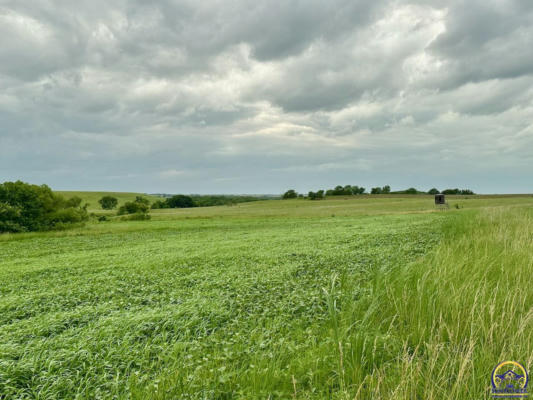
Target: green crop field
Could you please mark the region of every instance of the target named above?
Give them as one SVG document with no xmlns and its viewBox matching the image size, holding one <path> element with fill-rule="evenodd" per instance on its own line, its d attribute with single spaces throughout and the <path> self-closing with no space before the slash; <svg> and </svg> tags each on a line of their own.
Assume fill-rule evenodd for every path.
<svg viewBox="0 0 533 400">
<path fill-rule="evenodd" d="M 533 374 L 533 196 L 449 196 L 450 210 L 436 210 L 431 196 L 390 196 L 341 197 L 319 201 L 299 200 L 273 200 L 218 207 L 154 210 L 150 221 L 108 221 L 62 231 L 0 235 L 0 399 L 466 399 L 490 399 L 490 374 L 496 364 L 509 359 L 519 361 Z M 93 205 L 103 193 L 80 196 Z M 135 194 L 122 194 L 121 202 L 135 198 Z"/>
</svg>

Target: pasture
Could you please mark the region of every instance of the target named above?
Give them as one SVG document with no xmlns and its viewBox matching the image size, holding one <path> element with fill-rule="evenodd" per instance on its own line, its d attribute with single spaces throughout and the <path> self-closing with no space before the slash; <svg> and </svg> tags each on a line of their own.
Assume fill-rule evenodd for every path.
<svg viewBox="0 0 533 400">
<path fill-rule="evenodd" d="M 0 399 L 436 399 L 490 398 L 490 373 L 497 363 L 511 358 L 521 362 L 531 371 L 533 360 L 533 201 L 533 196 L 449 196 L 450 210 L 436 211 L 431 196 L 388 196 L 337 197 L 319 201 L 299 200 L 273 200 L 218 207 L 153 210 L 151 221 L 126 221 L 90 222 L 84 227 L 64 231 L 0 235 Z"/>
</svg>

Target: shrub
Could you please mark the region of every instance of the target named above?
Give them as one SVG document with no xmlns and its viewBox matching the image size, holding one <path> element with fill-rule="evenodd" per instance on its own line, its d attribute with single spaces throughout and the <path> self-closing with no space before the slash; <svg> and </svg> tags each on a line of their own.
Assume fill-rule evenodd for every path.
<svg viewBox="0 0 533 400">
<path fill-rule="evenodd" d="M 169 208 L 169 207 L 168 203 L 164 200 L 157 200 L 152 204 L 151 208 L 154 209 L 160 209 Z"/>
<path fill-rule="evenodd" d="M 138 212 L 123 217 L 121 218 L 122 220 L 131 221 L 137 221 L 150 220 L 151 218 L 151 216 L 147 213 L 142 212 Z"/>
<path fill-rule="evenodd" d="M 104 196 L 98 201 L 102 208 L 102 209 L 109 210 L 114 209 L 118 204 L 118 199 L 112 196 Z"/>
<path fill-rule="evenodd" d="M 122 206 L 120 207 L 118 211 L 118 215 L 130 214 L 141 213 L 147 213 L 149 209 L 148 205 L 133 201 L 135 202 L 127 202 Z"/>
<path fill-rule="evenodd" d="M 144 197 L 142 196 L 136 196 L 135 201 L 137 203 L 144 204 L 148 206 L 150 205 L 150 201 Z"/>
</svg>

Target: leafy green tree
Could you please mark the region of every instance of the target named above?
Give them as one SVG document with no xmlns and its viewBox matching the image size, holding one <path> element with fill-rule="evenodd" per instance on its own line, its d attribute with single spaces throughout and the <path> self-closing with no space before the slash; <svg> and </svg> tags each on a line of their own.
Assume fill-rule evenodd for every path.
<svg viewBox="0 0 533 400">
<path fill-rule="evenodd" d="M 142 196 L 137 196 L 136 195 L 135 202 L 147 205 L 148 206 L 150 205 L 150 201 L 146 198 Z"/>
<path fill-rule="evenodd" d="M 140 202 L 132 201 L 134 202 L 127 202 L 119 208 L 118 213 L 118 215 L 130 214 L 141 213 L 147 213 L 149 209 L 148 205 Z"/>
<path fill-rule="evenodd" d="M 460 194 L 460 190 L 457 188 L 453 189 L 446 189 L 442 191 L 443 194 L 450 195 L 455 195 Z"/>
<path fill-rule="evenodd" d="M 382 188 L 380 187 L 375 187 L 371 189 L 371 194 L 381 194 L 382 192 Z"/>
<path fill-rule="evenodd" d="M 154 201 L 151 207 L 153 209 L 158 209 L 169 208 L 167 201 L 163 200 L 158 200 Z"/>
<path fill-rule="evenodd" d="M 37 186 L 18 181 L 0 183 L 0 232 L 17 232 L 47 230 L 62 227 L 69 224 L 82 222 L 88 219 L 86 205 L 81 207 L 81 199 L 75 198 L 67 200 L 61 196 L 52 192 L 48 185 Z"/>
<path fill-rule="evenodd" d="M 406 190 L 405 189 L 405 194 L 418 194 L 418 192 L 416 188 L 411 187 Z"/>
<path fill-rule="evenodd" d="M 437 188 L 433 188 L 429 190 L 428 193 L 428 194 L 432 195 L 439 194 L 439 190 Z"/>
<path fill-rule="evenodd" d="M 282 198 L 285 199 L 293 199 L 298 197 L 298 193 L 294 190 L 293 189 L 289 189 L 283 194 Z"/>
<path fill-rule="evenodd" d="M 167 199 L 167 203 L 169 208 L 189 208 L 194 207 L 196 206 L 193 200 L 190 196 L 182 195 L 175 195 Z"/>
<path fill-rule="evenodd" d="M 101 206 L 102 209 L 106 210 L 110 210 L 115 208 L 118 204 L 118 199 L 112 196 L 107 195 L 105 196 L 104 196 L 98 201 Z"/>
<path fill-rule="evenodd" d="M 386 185 L 382 187 L 381 192 L 383 194 L 390 194 L 391 190 L 390 186 L 388 185 Z"/>
</svg>

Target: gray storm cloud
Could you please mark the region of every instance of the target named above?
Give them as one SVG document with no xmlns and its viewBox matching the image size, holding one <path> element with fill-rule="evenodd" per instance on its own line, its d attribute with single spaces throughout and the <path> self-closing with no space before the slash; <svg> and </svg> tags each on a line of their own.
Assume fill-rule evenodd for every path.
<svg viewBox="0 0 533 400">
<path fill-rule="evenodd" d="M 481 192 L 532 192 L 533 154 L 533 3 L 529 1 L 457 1 L 441 2 L 405 1 L 204 1 L 159 1 L 25 2 L 0 0 L 0 179 L 47 183 L 57 189 L 216 193 L 277 193 L 291 186 L 299 190 L 325 188 L 337 184 L 412 186 L 420 188 L 462 186 Z"/>
</svg>

